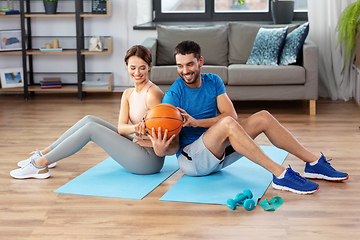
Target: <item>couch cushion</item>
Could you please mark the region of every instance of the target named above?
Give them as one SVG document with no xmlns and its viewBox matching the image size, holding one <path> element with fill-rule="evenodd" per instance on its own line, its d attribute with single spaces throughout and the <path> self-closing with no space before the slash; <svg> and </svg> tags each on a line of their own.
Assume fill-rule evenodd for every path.
<svg viewBox="0 0 360 240">
<path fill-rule="evenodd" d="M 201 68 L 201 72 L 204 73 L 212 73 L 218 75 L 222 80 L 225 85 L 227 84 L 228 80 L 228 67 L 224 66 L 219 66 L 203 65 Z"/>
<path fill-rule="evenodd" d="M 169 65 L 167 66 L 152 66 L 150 73 L 149 79 L 154 83 L 157 84 L 172 84 L 179 76 L 177 72 L 177 69 L 176 65 Z"/>
<path fill-rule="evenodd" d="M 288 35 L 292 31 L 299 26 L 299 24 L 279 25 L 265 25 L 253 24 L 237 22 L 228 23 L 229 45 L 229 64 L 239 63 L 241 64 L 245 64 L 249 57 L 258 31 L 261 27 L 266 28 L 278 28 L 288 26 Z"/>
<path fill-rule="evenodd" d="M 284 44 L 287 33 L 287 27 L 283 28 L 273 28 L 269 29 L 265 28 L 260 28 L 254 42 L 252 50 L 250 55 L 246 63 L 247 64 L 271 65 L 277 66 L 279 61 L 281 50 Z"/>
<path fill-rule="evenodd" d="M 157 37 L 158 41 L 157 50 L 157 60 L 156 65 L 175 65 L 175 60 L 173 55 L 174 49 L 179 42 L 186 40 L 190 40 L 194 41 L 200 45 L 204 59 L 206 65 L 215 65 L 228 66 L 228 39 L 227 26 L 219 26 L 197 27 L 183 27 L 165 26 L 157 25 Z"/>
<path fill-rule="evenodd" d="M 156 84 L 172 84 L 179 76 L 177 71 L 177 67 L 175 65 L 169 66 L 171 65 L 167 66 L 154 66 L 151 68 L 150 75 L 149 77 L 152 82 Z M 226 83 L 227 85 L 228 77 L 228 68 L 225 66 L 215 66 L 203 65 L 201 68 L 201 73 L 212 73 L 216 74 L 221 78 L 225 85 Z"/>
<path fill-rule="evenodd" d="M 296 63 L 300 56 L 301 49 L 309 31 L 309 22 L 303 24 L 293 31 L 287 36 L 280 56 L 280 60 L 279 64 L 283 65 L 287 65 Z"/>
<path fill-rule="evenodd" d="M 287 66 L 256 65 L 237 64 L 233 64 L 229 66 L 228 77 L 228 85 L 266 85 L 284 85 L 305 84 L 305 70 L 303 67 L 295 65 Z"/>
</svg>

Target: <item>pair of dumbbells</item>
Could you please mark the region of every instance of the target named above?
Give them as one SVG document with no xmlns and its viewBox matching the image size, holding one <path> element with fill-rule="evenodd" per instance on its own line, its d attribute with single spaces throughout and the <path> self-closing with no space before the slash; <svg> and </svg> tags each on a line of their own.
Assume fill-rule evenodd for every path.
<svg viewBox="0 0 360 240">
<path fill-rule="evenodd" d="M 237 205 L 241 205 L 242 206 L 248 211 L 252 210 L 255 206 L 255 204 L 254 200 L 252 200 L 253 195 L 251 191 L 249 189 L 245 189 L 243 192 L 236 195 L 235 199 L 231 199 L 231 198 L 227 200 L 227 204 L 228 206 L 231 210 L 235 210 Z"/>
</svg>

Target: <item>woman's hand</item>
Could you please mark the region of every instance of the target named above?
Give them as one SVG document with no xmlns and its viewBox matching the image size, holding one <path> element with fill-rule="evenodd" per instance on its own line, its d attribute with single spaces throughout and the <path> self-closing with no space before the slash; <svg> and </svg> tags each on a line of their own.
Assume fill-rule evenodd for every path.
<svg viewBox="0 0 360 240">
<path fill-rule="evenodd" d="M 177 109 L 180 111 L 180 112 L 184 120 L 183 123 L 183 127 L 187 126 L 196 127 L 198 126 L 198 121 L 187 113 L 186 111 L 180 108 Z"/>
<path fill-rule="evenodd" d="M 156 128 L 152 128 L 152 135 L 149 134 L 149 136 L 153 144 L 153 148 L 156 155 L 161 157 L 167 155 L 167 150 L 171 142 L 175 137 L 175 134 L 173 135 L 168 139 L 167 138 L 168 134 L 168 130 L 166 129 L 164 133 L 164 137 L 162 137 L 162 131 L 160 126 L 158 129 L 158 134 L 156 134 L 155 129 Z"/>
<path fill-rule="evenodd" d="M 141 121 L 137 124 L 135 126 L 135 132 L 141 135 L 145 135 L 146 133 L 145 122 L 145 118 L 143 118 L 142 121 Z"/>
</svg>

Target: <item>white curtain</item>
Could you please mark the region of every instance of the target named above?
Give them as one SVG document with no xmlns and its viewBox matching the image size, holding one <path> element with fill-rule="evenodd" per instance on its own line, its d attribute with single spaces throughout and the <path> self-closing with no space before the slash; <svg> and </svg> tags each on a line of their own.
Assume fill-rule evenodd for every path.
<svg viewBox="0 0 360 240">
<path fill-rule="evenodd" d="M 343 75 L 341 73 L 344 63 L 345 54 L 340 45 L 338 45 L 338 34 L 336 31 L 338 20 L 343 10 L 352 3 L 356 2 L 356 0 L 308 0 L 308 16 L 310 24 L 309 38 L 318 46 L 319 50 L 319 97 L 331 98 L 333 100 L 342 99 L 346 101 L 354 97 L 355 85 L 350 78 L 351 64 L 355 58 L 348 59 Z"/>
<path fill-rule="evenodd" d="M 150 22 L 152 21 L 152 9 L 153 11 L 152 1 L 150 0 L 137 0 L 137 18 L 136 23 L 137 25 Z"/>
</svg>

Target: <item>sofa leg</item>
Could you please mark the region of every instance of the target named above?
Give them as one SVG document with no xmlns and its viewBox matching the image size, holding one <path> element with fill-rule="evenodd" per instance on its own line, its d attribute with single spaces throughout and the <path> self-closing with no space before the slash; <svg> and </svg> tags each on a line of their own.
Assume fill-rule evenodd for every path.
<svg viewBox="0 0 360 240">
<path fill-rule="evenodd" d="M 316 100 L 309 100 L 309 114 L 312 115 L 316 115 Z"/>
</svg>

